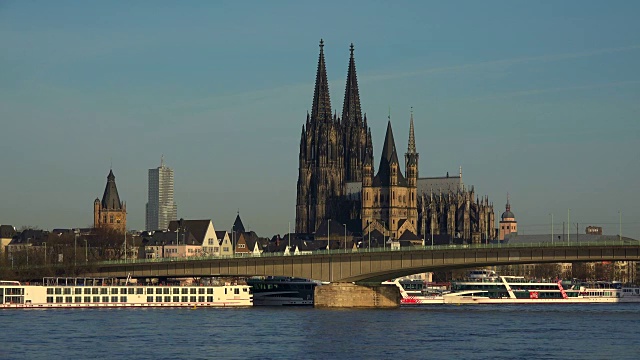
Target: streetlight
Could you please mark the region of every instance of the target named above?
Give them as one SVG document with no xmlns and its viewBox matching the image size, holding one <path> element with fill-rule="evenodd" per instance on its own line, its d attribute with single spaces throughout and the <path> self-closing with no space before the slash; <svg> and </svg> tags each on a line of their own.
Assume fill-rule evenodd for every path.
<svg viewBox="0 0 640 360">
<path fill-rule="evenodd" d="M 567 227 L 567 244 L 571 243 L 570 242 L 570 209 L 568 209 Z"/>
<path fill-rule="evenodd" d="M 344 240 L 345 254 L 347 250 L 347 244 L 346 240 L 347 232 L 346 224 L 343 224 L 345 231 Z"/>
<path fill-rule="evenodd" d="M 430 224 L 431 240 L 431 244 L 432 250 L 434 245 L 434 241 L 433 224 L 433 220 L 432 222 L 430 218 Z"/>
<path fill-rule="evenodd" d="M 77 265 L 77 240 L 78 232 L 76 229 L 74 232 L 74 269 Z"/>
<path fill-rule="evenodd" d="M 89 263 L 88 262 L 88 243 L 87 239 L 84 239 L 85 245 L 85 264 Z"/>
<path fill-rule="evenodd" d="M 621 241 L 622 234 L 621 225 L 621 212 L 620 210 L 618 211 L 619 215 L 619 241 Z"/>
<path fill-rule="evenodd" d="M 291 238 L 290 225 L 290 221 L 288 224 L 288 240 L 289 252 L 291 248 Z"/>
<path fill-rule="evenodd" d="M 551 241 L 553 247 L 554 238 L 553 229 L 553 213 L 550 214 L 551 218 Z"/>
<path fill-rule="evenodd" d="M 327 251 L 331 250 L 330 249 L 330 223 L 331 219 L 328 219 L 327 226 L 327 232 L 328 230 L 327 237 L 328 244 L 327 247 Z"/>
<path fill-rule="evenodd" d="M 44 248 L 44 265 L 46 266 L 47 261 L 46 260 L 47 253 L 46 250 L 46 242 L 43 242 Z"/>
<path fill-rule="evenodd" d="M 369 238 L 369 242 L 368 251 L 371 251 L 371 216 L 368 223 L 368 228 L 369 232 L 368 236 Z"/>
<path fill-rule="evenodd" d="M 383 222 L 383 251 L 386 251 L 386 223 L 385 221 L 381 221 Z"/>
</svg>

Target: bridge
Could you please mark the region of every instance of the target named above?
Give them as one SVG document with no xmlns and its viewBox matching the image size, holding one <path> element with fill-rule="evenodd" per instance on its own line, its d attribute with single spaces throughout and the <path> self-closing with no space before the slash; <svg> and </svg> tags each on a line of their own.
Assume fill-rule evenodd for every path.
<svg viewBox="0 0 640 360">
<path fill-rule="evenodd" d="M 93 277 L 172 278 L 177 277 L 248 276 L 277 276 L 298 277 L 336 283 L 378 284 L 386 280 L 416 273 L 442 270 L 502 265 L 542 263 L 610 261 L 640 261 L 640 242 L 622 240 L 569 244 L 565 243 L 491 244 L 424 246 L 404 247 L 396 250 L 386 249 L 371 249 L 319 251 L 306 255 L 289 255 L 264 253 L 259 256 L 190 258 L 178 260 L 174 258 L 138 260 L 134 262 L 118 261 L 97 264 L 94 272 L 84 275 Z"/>
</svg>

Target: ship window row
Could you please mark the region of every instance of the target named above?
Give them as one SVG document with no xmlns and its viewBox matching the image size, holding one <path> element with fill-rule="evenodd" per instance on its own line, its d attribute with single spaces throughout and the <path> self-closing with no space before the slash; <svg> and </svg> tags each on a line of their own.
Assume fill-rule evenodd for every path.
<svg viewBox="0 0 640 360">
<path fill-rule="evenodd" d="M 113 296 L 109 297 L 109 296 L 92 296 L 74 296 L 76 297 L 68 296 L 64 297 L 60 296 L 52 297 L 54 296 L 49 296 L 45 299 L 47 303 L 101 303 L 116 303 L 118 302 L 123 303 L 127 302 L 127 296 Z"/>
<path fill-rule="evenodd" d="M 56 288 L 47 288 L 47 295 L 71 295 L 72 293 L 76 295 L 95 295 L 99 294 L 104 295 L 110 295 L 127 294 L 131 295 L 136 294 L 140 295 L 145 293 L 145 288 L 141 287 L 113 288 L 104 287 L 68 288 L 54 287 Z M 205 294 L 213 295 L 213 288 L 199 288 L 193 287 L 189 288 L 185 287 L 172 289 L 168 287 L 161 288 L 146 288 L 146 294 L 153 294 Z M 23 295 L 24 289 L 20 288 L 7 288 L 7 295 Z M 16 293 L 9 292 L 11 291 Z"/>
<path fill-rule="evenodd" d="M 172 296 L 147 296 L 147 303 L 158 302 L 166 302 L 164 303 L 172 302 L 176 303 L 179 302 L 196 302 L 196 298 L 198 302 L 205 302 L 205 298 L 207 302 L 213 302 L 214 297 L 212 296 Z"/>
<path fill-rule="evenodd" d="M 206 294 L 213 294 L 213 288 L 200 288 L 190 287 L 192 288 L 183 287 L 181 288 L 175 287 L 171 289 L 167 287 L 163 288 L 154 288 L 147 288 L 146 294 L 170 294 L 179 294 Z"/>
<path fill-rule="evenodd" d="M 5 296 L 4 299 L 4 303 L 11 304 L 20 304 L 24 303 L 24 297 L 22 296 Z M 0 303 L 2 303 L 2 298 L 0 298 Z"/>
<path fill-rule="evenodd" d="M 6 288 L 5 291 L 4 290 L 5 295 L 24 295 L 24 288 Z M 0 291 L 0 294 L 1 296 L 1 292 Z M 0 290 L 1 291 L 1 288 Z"/>
</svg>

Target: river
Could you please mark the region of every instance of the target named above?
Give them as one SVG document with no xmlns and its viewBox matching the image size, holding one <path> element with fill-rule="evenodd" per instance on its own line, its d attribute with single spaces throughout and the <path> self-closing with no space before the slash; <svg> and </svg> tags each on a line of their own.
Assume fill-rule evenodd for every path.
<svg viewBox="0 0 640 360">
<path fill-rule="evenodd" d="M 388 310 L 325 310 L 306 308 L 193 309 L 86 309 L 0 310 L 0 359 L 401 359 L 517 359 L 637 359 L 640 355 L 640 304 L 563 304 L 559 305 L 480 305 L 458 306 L 438 305 Z"/>
</svg>

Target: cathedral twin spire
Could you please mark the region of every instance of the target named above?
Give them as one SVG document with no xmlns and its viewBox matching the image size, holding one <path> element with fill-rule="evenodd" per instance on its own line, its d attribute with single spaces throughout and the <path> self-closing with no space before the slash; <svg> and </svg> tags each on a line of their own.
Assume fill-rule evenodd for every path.
<svg viewBox="0 0 640 360">
<path fill-rule="evenodd" d="M 331 104 L 330 99 L 328 82 L 325 62 L 324 53 L 324 42 L 321 38 L 320 43 L 320 49 L 316 79 L 314 93 L 312 108 L 311 119 L 317 121 L 328 122 L 332 117 Z"/>
<path fill-rule="evenodd" d="M 362 116 L 359 93 L 354 56 L 354 46 L 352 42 L 350 46 L 350 57 L 346 83 L 345 93 L 343 107 L 342 118 L 343 124 L 349 124 L 358 125 L 362 124 Z"/>
<path fill-rule="evenodd" d="M 332 111 L 324 52 L 324 41 L 321 40 L 311 113 L 307 115 L 306 123 L 302 127 L 300 146 L 298 188 L 296 207 L 296 232 L 314 232 L 319 224 L 328 219 L 338 220 L 345 217 L 335 205 L 337 200 L 344 195 L 345 182 L 362 181 L 362 170 L 364 159 L 372 155 L 370 131 L 366 123 L 366 118 L 362 116 L 354 57 L 354 45 L 350 45 L 350 56 L 342 115 L 341 119 Z"/>
<path fill-rule="evenodd" d="M 311 116 L 311 120 L 320 121 L 329 121 L 332 117 L 332 112 L 324 52 L 324 42 L 321 38 L 320 43 L 320 49 L 312 107 Z M 362 116 L 359 93 L 355 64 L 354 53 L 354 45 L 350 44 L 350 57 L 345 92 L 342 115 L 343 124 L 347 124 L 362 125 Z"/>
</svg>

